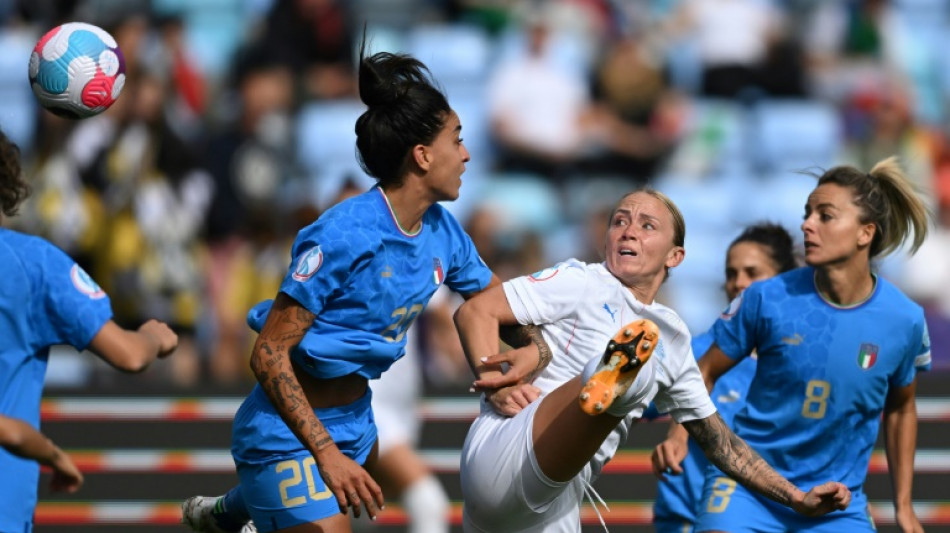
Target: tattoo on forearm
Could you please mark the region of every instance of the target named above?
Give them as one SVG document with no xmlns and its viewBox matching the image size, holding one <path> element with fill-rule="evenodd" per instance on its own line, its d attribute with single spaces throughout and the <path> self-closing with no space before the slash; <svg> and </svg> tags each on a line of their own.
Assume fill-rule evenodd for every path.
<svg viewBox="0 0 950 533">
<path fill-rule="evenodd" d="M 725 473 L 743 485 L 783 505 L 790 506 L 796 489 L 790 482 L 769 466 L 767 462 L 727 427 L 720 415 L 717 413 L 710 417 L 686 422 L 682 425 L 703 449 L 708 459 Z"/>
<path fill-rule="evenodd" d="M 289 310 L 286 306 L 278 306 L 276 302 L 270 313 L 278 313 L 274 320 L 268 321 L 257 342 L 254 355 L 251 359 L 252 369 L 261 386 L 276 408 L 297 436 L 319 450 L 333 442 L 326 429 L 309 407 L 309 403 L 298 380 L 295 376 L 289 353 L 313 322 L 315 315 L 303 308 L 295 306 Z M 295 307 L 297 312 L 290 312 Z"/>
<path fill-rule="evenodd" d="M 517 326 L 504 326 L 500 327 L 499 333 L 503 341 L 515 348 L 523 347 L 533 342 L 538 348 L 539 352 L 539 358 L 537 366 L 525 377 L 525 382 L 530 382 L 546 368 L 552 359 L 552 353 L 550 347 L 544 339 L 540 327 L 533 325 L 521 325 Z"/>
</svg>

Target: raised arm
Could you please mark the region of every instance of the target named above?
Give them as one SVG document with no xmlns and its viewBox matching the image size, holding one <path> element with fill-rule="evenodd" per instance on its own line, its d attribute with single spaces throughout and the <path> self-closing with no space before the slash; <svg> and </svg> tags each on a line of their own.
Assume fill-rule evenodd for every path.
<svg viewBox="0 0 950 533">
<path fill-rule="evenodd" d="M 797 512 L 807 516 L 820 516 L 836 510 L 848 508 L 851 497 L 850 491 L 843 484 L 836 482 L 828 482 L 813 488 L 805 494 L 777 472 L 741 439 L 732 432 L 717 413 L 707 418 L 686 422 L 682 425 L 696 441 L 704 451 L 707 458 L 727 475 L 748 488 L 766 497 L 791 508 Z"/>
<path fill-rule="evenodd" d="M 126 372 L 135 373 L 142 371 L 158 358 L 166 357 L 174 351 L 178 343 L 178 336 L 163 322 L 153 319 L 146 322 L 136 330 L 126 330 L 110 319 L 103 325 L 93 338 L 87 348 L 116 369 Z"/>
<path fill-rule="evenodd" d="M 476 377 L 473 387 L 480 390 L 489 390 L 519 384 L 529 383 L 550 363 L 552 355 L 551 349 L 542 336 L 540 328 L 534 325 L 520 325 L 514 316 L 498 277 L 494 276 L 486 289 L 468 298 L 456 312 L 455 321 L 469 363 Z M 499 355 L 498 337 L 513 349 Z M 504 362 L 510 366 L 504 374 L 499 365 Z"/>
<path fill-rule="evenodd" d="M 250 365 L 255 376 L 282 419 L 314 457 L 322 477 L 336 497 L 342 513 L 346 515 L 349 505 L 353 506 L 355 516 L 359 516 L 359 503 L 364 501 L 371 518 L 375 519 L 376 509 L 382 505 L 381 490 L 362 467 L 342 454 L 325 427 L 317 417 L 310 405 L 293 368 L 290 353 L 300 342 L 317 316 L 282 291 L 276 298 L 251 354 Z M 349 495 L 359 495 L 358 499 Z"/>
<path fill-rule="evenodd" d="M 903 533 L 916 533 L 924 531 L 912 507 L 912 490 L 918 419 L 915 400 L 916 380 L 908 387 L 890 388 L 885 404 L 883 419 L 887 462 L 894 496 L 895 517 Z"/>
<path fill-rule="evenodd" d="M 486 392 L 486 396 L 497 412 L 511 417 L 538 397 L 541 391 L 529 383 L 551 362 L 551 352 L 536 326 L 518 326 L 506 297 L 500 285 L 495 285 L 463 303 L 455 313 L 455 321 L 467 360 L 476 377 L 472 388 Z M 499 335 L 503 332 L 504 341 L 514 348 L 499 355 Z M 507 362 L 509 366 L 507 373 L 502 372 L 501 362 Z"/>
<path fill-rule="evenodd" d="M 72 493 L 78 491 L 84 481 L 83 476 L 67 454 L 48 438 L 26 422 L 19 419 L 0 415 L 0 445 L 11 453 L 20 457 L 34 460 L 53 469 L 53 475 L 50 485 L 52 490 Z"/>
</svg>

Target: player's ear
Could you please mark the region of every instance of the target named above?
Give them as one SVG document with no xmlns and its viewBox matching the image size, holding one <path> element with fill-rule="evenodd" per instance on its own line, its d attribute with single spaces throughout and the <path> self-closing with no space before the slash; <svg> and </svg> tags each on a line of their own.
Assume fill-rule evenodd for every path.
<svg viewBox="0 0 950 533">
<path fill-rule="evenodd" d="M 429 171 L 431 156 L 428 147 L 422 144 L 418 144 L 413 147 L 412 152 L 414 162 L 419 168 L 425 171 Z"/>
</svg>

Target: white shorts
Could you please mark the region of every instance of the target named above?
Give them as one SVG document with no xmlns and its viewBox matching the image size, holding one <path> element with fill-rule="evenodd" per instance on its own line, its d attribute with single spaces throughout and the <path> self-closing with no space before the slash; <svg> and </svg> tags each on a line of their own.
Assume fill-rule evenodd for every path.
<svg viewBox="0 0 950 533">
<path fill-rule="evenodd" d="M 532 420 L 541 401 L 534 402 L 514 417 L 507 418 L 495 413 L 482 401 L 482 412 L 470 429 L 462 451 L 460 476 L 464 502 L 463 515 L 463 527 L 466 532 L 502 533 L 509 532 L 577 533 L 580 529 L 580 505 L 583 499 L 585 483 L 592 477 L 590 463 L 573 479 L 567 482 L 554 482 L 540 471 L 532 446 Z"/>
<path fill-rule="evenodd" d="M 414 328 L 410 328 L 407 350 L 405 356 L 396 361 L 378 380 L 371 381 L 370 385 L 373 392 L 372 407 L 378 431 L 379 450 L 380 456 L 396 445 L 406 444 L 413 448 L 417 447 L 421 426 L 419 403 L 422 391 L 421 351 L 415 347 Z"/>
</svg>

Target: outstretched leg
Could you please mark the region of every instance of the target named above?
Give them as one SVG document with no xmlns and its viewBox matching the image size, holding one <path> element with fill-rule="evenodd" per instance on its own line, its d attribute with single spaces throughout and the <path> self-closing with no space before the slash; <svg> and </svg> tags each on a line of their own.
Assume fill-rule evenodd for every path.
<svg viewBox="0 0 950 533">
<path fill-rule="evenodd" d="M 604 441 L 626 414 L 644 402 L 654 387 L 653 365 L 646 365 L 658 341 L 658 329 L 652 321 L 642 319 L 624 326 L 608 344 L 607 350 L 590 361 L 582 375 L 574 378 L 543 397 L 532 422 L 534 454 L 543 473 L 553 481 L 565 482 L 577 475 L 591 459 Z"/>
</svg>

